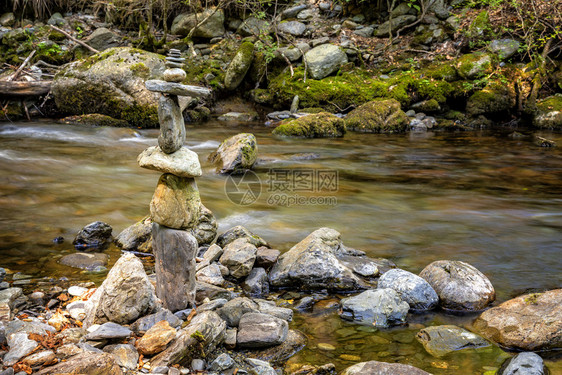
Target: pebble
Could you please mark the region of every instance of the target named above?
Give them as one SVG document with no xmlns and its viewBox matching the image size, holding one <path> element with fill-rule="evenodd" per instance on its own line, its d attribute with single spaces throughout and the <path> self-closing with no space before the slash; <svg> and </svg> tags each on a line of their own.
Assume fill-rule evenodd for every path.
<svg viewBox="0 0 562 375">
<path fill-rule="evenodd" d="M 86 292 L 88 291 L 88 289 L 83 287 L 77 286 L 70 286 L 72 287 L 68 288 L 68 294 L 70 294 L 72 296 L 80 296 Z"/>
<path fill-rule="evenodd" d="M 336 350 L 336 347 L 333 345 L 326 343 L 318 343 L 317 345 L 319 349 L 323 350 L 330 351 Z"/>
</svg>

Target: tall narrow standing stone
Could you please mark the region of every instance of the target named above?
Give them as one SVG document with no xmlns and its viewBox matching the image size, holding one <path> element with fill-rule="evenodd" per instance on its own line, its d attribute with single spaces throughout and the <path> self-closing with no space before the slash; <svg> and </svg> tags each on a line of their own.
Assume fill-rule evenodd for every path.
<svg viewBox="0 0 562 375">
<path fill-rule="evenodd" d="M 155 256 L 156 286 L 156 293 L 165 307 L 172 311 L 182 310 L 195 303 L 195 257 L 198 247 L 197 240 L 188 231 L 197 225 L 202 204 L 194 177 L 198 176 L 202 173 L 197 155 L 183 146 L 186 136 L 184 121 L 178 101 L 178 93 L 196 93 L 200 95 L 209 95 L 211 90 L 179 84 L 185 77 L 185 73 L 180 69 L 184 60 L 178 50 L 170 50 L 166 65 L 168 69 L 163 74 L 165 81 L 153 80 L 146 83 L 148 90 L 161 93 L 158 111 L 161 131 L 158 140 L 159 146 L 147 149 L 137 158 L 141 167 L 165 172 L 161 175 L 150 205 L 152 222 L 153 250 Z"/>
<path fill-rule="evenodd" d="M 183 116 L 178 101 L 178 97 L 174 95 L 167 96 L 162 94 L 159 100 L 158 113 L 161 131 L 158 139 L 158 143 L 162 151 L 168 154 L 173 153 L 181 148 L 185 141 L 186 137 Z"/>
<path fill-rule="evenodd" d="M 195 257 L 198 247 L 196 239 L 187 231 L 168 228 L 153 222 L 153 249 L 155 257 L 156 282 L 156 293 L 162 300 L 164 307 L 172 311 L 176 311 L 184 309 L 195 302 Z M 190 270 L 194 272 L 185 272 Z"/>
</svg>

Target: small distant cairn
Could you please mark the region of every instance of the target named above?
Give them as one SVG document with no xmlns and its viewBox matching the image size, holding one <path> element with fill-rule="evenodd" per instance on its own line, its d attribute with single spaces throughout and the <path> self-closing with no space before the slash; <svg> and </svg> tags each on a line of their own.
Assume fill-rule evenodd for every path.
<svg viewBox="0 0 562 375">
<path fill-rule="evenodd" d="M 163 74 L 163 80 L 148 80 L 145 85 L 149 91 L 161 93 L 158 106 L 160 133 L 157 146 L 150 147 L 142 152 L 137 159 L 140 166 L 163 173 L 160 177 L 150 205 L 150 211 L 152 219 L 153 251 L 155 256 L 156 292 L 166 308 L 172 311 L 182 310 L 195 305 L 195 258 L 198 247 L 197 239 L 189 232 L 198 223 L 201 207 L 201 201 L 195 178 L 201 176 L 202 172 L 197 154 L 184 146 L 186 131 L 178 96 L 208 96 L 212 93 L 209 89 L 181 84 L 187 75 L 182 68 L 184 60 L 179 50 L 171 49 L 166 60 L 166 69 Z"/>
</svg>

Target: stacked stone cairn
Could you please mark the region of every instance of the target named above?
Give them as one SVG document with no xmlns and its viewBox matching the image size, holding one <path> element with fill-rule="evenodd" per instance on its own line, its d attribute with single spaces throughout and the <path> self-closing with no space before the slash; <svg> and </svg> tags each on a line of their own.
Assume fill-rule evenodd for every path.
<svg viewBox="0 0 562 375">
<path fill-rule="evenodd" d="M 161 93 L 158 106 L 160 133 L 157 146 L 150 147 L 142 152 L 137 159 L 141 167 L 162 172 L 150 205 L 150 211 L 152 220 L 153 250 L 155 256 L 156 286 L 156 294 L 162 300 L 164 307 L 172 311 L 182 310 L 194 305 L 195 297 L 195 258 L 198 247 L 197 239 L 189 232 L 198 222 L 200 213 L 201 201 L 195 178 L 201 176 L 202 172 L 197 154 L 183 145 L 186 138 L 185 124 L 177 96 L 207 96 L 211 93 L 209 89 L 181 84 L 187 74 L 181 68 L 185 59 L 181 58 L 180 50 L 170 50 L 163 75 L 164 80 L 146 80 L 146 87 L 151 91 Z"/>
</svg>

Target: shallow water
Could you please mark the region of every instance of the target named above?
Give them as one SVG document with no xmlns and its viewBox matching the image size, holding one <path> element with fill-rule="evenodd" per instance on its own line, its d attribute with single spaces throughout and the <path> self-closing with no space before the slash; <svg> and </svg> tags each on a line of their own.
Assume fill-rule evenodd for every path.
<svg viewBox="0 0 562 375">
<path fill-rule="evenodd" d="M 531 289 L 547 289 L 562 286 L 562 148 L 540 148 L 534 145 L 531 136 L 515 140 L 508 136 L 510 129 L 478 132 L 385 135 L 349 134 L 343 139 L 290 140 L 272 137 L 264 125 L 234 126 L 211 122 L 188 128 L 188 146 L 199 154 L 205 174 L 198 180 L 203 202 L 218 218 L 221 232 L 235 225 L 243 225 L 265 238 L 271 245 L 285 251 L 316 228 L 327 226 L 339 230 L 346 245 L 366 251 L 369 256 L 390 258 L 401 268 L 417 273 L 434 260 L 451 259 L 469 262 L 487 275 L 495 287 L 500 302 Z M 0 266 L 38 278 L 49 277 L 101 281 L 105 274 L 91 274 L 58 265 L 58 258 L 74 251 L 71 242 L 78 230 L 90 222 L 101 220 L 112 225 L 115 234 L 146 215 L 159 173 L 138 168 L 135 157 L 145 148 L 156 144 L 157 130 L 93 128 L 36 122 L 32 123 L 0 123 Z M 309 335 L 309 346 L 289 362 L 335 363 L 340 370 L 360 359 L 410 363 L 436 374 L 456 373 L 479 374 L 500 364 L 506 356 L 497 348 L 455 354 L 440 360 L 429 356 L 413 338 L 420 326 L 448 323 L 468 325 L 473 317 L 455 317 L 439 313 L 411 317 L 416 323 L 408 327 L 372 333 L 372 329 L 344 322 L 333 312 L 298 314 L 293 325 Z M 225 137 L 244 131 L 253 132 L 258 138 L 260 160 L 256 170 L 259 186 L 252 180 L 250 191 L 259 196 L 253 204 L 236 205 L 228 198 L 239 199 L 231 187 L 241 179 L 230 180 L 215 173 L 206 159 Z M 316 349 L 317 343 L 330 343 L 337 347 L 334 352 Z M 120 254 L 117 248 L 106 249 L 113 263 Z M 561 361 L 548 363 L 552 371 L 562 373 Z M 545 133 L 547 137 L 562 145 L 562 135 Z M 51 240 L 59 235 L 65 238 L 64 244 L 56 245 Z M 288 172 L 296 180 L 285 180 L 281 173 Z M 322 204 L 311 204 L 320 197 Z M 299 204 L 287 205 L 299 198 Z"/>
</svg>

